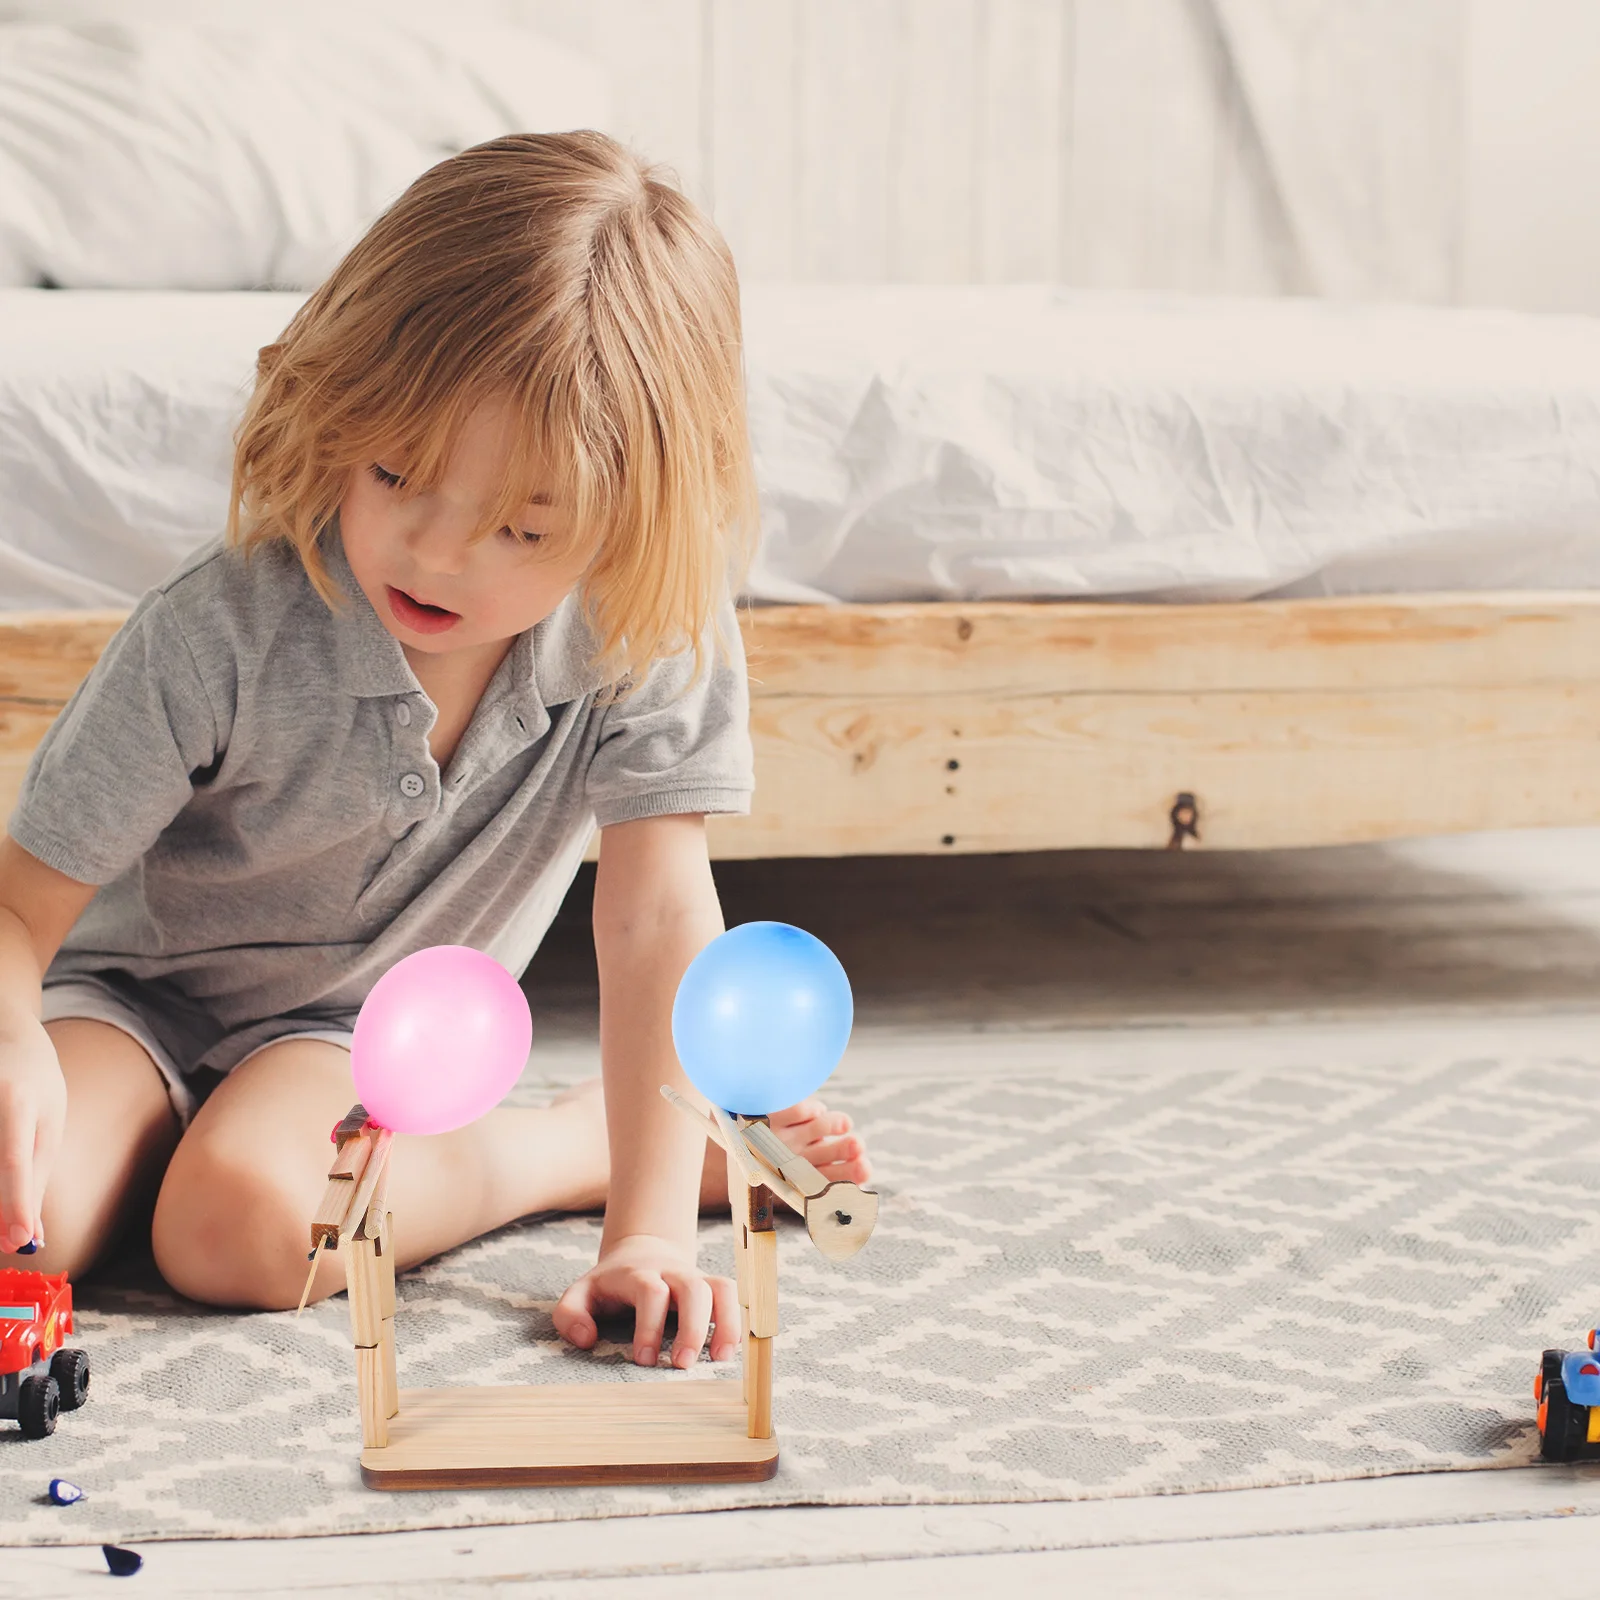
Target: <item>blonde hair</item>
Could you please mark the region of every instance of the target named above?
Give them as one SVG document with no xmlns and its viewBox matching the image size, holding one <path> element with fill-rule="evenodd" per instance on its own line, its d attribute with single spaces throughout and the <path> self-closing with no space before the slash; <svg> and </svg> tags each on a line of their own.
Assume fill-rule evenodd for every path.
<svg viewBox="0 0 1600 1600">
<path fill-rule="evenodd" d="M 738 279 L 729 249 L 715 225 L 658 169 L 599 131 L 511 135 L 469 149 L 427 170 L 394 202 L 299 310 L 278 342 L 261 349 L 253 395 L 237 433 L 228 539 L 247 550 L 278 539 L 294 544 L 313 584 L 332 606 L 339 598 L 317 550 L 353 469 L 393 450 L 404 456 L 408 493 L 438 483 L 463 421 L 482 401 L 507 400 L 520 419 L 500 499 L 479 535 L 512 521 L 536 489 L 550 492 L 569 514 L 569 543 L 599 541 L 580 588 L 606 682 L 636 678 L 653 659 L 692 648 L 698 672 L 708 630 L 725 649 L 730 642 L 712 624 L 723 592 L 742 583 L 760 527 L 745 411 Z"/>
</svg>

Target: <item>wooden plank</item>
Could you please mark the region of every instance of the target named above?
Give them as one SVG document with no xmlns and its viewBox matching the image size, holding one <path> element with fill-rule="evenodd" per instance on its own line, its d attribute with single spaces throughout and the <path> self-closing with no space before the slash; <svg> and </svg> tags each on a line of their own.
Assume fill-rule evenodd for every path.
<svg viewBox="0 0 1600 1600">
<path fill-rule="evenodd" d="M 1230 849 L 1283 848 L 1479 829 L 1587 824 L 1600 812 L 1600 684 L 1351 693 L 1107 694 L 860 701 L 800 700 L 756 702 L 753 720 L 759 758 L 757 795 L 750 818 L 710 820 L 714 852 L 723 857 L 1014 851 L 1096 847 L 1164 848 L 1172 841 L 1172 810 L 1183 792 L 1199 800 L 1198 845 Z"/>
<path fill-rule="evenodd" d="M 397 1309 L 396 1284 L 396 1263 L 392 1212 L 386 1212 L 381 1239 L 378 1244 L 377 1257 L 380 1267 L 379 1291 L 379 1312 L 384 1319 L 393 1319 Z"/>
<path fill-rule="evenodd" d="M 380 1344 L 384 1317 L 383 1270 L 372 1243 L 364 1239 L 349 1240 L 345 1253 L 345 1267 L 352 1341 L 357 1348 L 372 1348 Z"/>
<path fill-rule="evenodd" d="M 55 709 L 68 698 L 127 618 L 125 609 L 75 612 L 0 612 L 0 711 L 16 705 L 37 705 Z"/>
<path fill-rule="evenodd" d="M 375 1126 L 371 1134 L 371 1153 L 357 1181 L 346 1219 L 346 1232 L 354 1233 L 364 1229 L 368 1210 L 381 1182 L 385 1181 L 394 1137 L 392 1130 Z"/>
<path fill-rule="evenodd" d="M 1600 592 L 1573 591 L 1416 594 L 1191 605 L 1072 602 L 957 602 L 759 607 L 741 611 L 741 626 L 753 676 L 752 697 L 830 694 L 860 698 L 874 694 L 1077 691 L 1378 688 L 1399 684 L 1508 685 L 1600 677 Z M 0 626 L 0 719 L 20 707 L 37 709 L 40 722 L 0 738 L 0 751 L 26 749 L 90 669 L 113 628 L 79 629 L 75 614 L 53 612 Z"/>
<path fill-rule="evenodd" d="M 703 1594 L 722 1584 L 771 1583 L 775 1574 L 788 1573 L 803 1594 L 881 1571 L 880 1562 L 909 1559 L 994 1556 L 1021 1550 L 1118 1549 L 1213 1542 L 1222 1556 L 1257 1537 L 1305 1551 L 1307 1534 L 1393 1529 L 1399 1560 L 1434 1537 L 1429 1529 L 1528 1527 L 1541 1537 L 1555 1527 L 1600 1530 L 1600 1479 L 1582 1469 L 1540 1468 L 1423 1474 L 1247 1490 L 1057 1502 L 927 1505 L 777 1506 L 718 1512 L 543 1521 L 452 1529 L 293 1538 L 177 1539 L 160 1543 L 162 1593 L 183 1596 L 282 1594 L 311 1588 L 336 1600 L 375 1600 L 468 1588 L 570 1582 L 576 1595 L 614 1593 L 628 1579 L 633 1593 L 654 1573 L 688 1574 Z M 87 1594 L 104 1587 L 104 1566 L 92 1545 L 6 1549 L 6 1575 L 34 1600 Z M 1485 1566 L 1504 1594 L 1518 1587 L 1521 1571 L 1503 1577 Z M 1179 1582 L 1154 1592 L 1193 1594 L 1196 1586 Z M 1299 1593 L 1294 1579 L 1271 1594 Z M 982 1565 L 968 1561 L 956 1570 L 982 1572 Z M 1388 1592 L 1380 1577 L 1371 1593 Z"/>
<path fill-rule="evenodd" d="M 747 1411 L 746 1424 L 748 1437 L 753 1441 L 771 1440 L 773 1433 L 772 1408 L 773 1339 L 747 1332 L 745 1343 Z"/>
<path fill-rule="evenodd" d="M 745 1317 L 742 1384 L 747 1436 L 754 1441 L 772 1437 L 773 1338 L 778 1324 L 778 1284 L 774 1194 L 766 1186 L 752 1186 L 747 1189 L 742 1231 L 745 1245 Z"/>
<path fill-rule="evenodd" d="M 873 1600 L 914 1596 L 918 1600 L 969 1600 L 973 1594 L 1089 1596 L 1096 1600 L 1276 1600 L 1348 1600 L 1352 1596 L 1449 1596 L 1453 1600 L 1498 1600 L 1513 1594 L 1576 1598 L 1591 1592 L 1584 1577 L 1600 1557 L 1600 1529 L 1592 1518 L 1568 1516 L 1548 1524 L 1519 1523 L 1421 1529 L 1401 1528 L 1252 1540 L 1143 1545 L 1122 1549 L 1032 1550 L 973 1556 L 923 1554 L 891 1561 L 831 1565 L 817 1572 L 758 1566 L 724 1581 L 756 1589 L 769 1600 L 811 1600 L 823 1591 L 832 1600 Z M 628 1600 L 694 1600 L 705 1591 L 706 1573 L 659 1572 L 627 1581 Z M 571 1600 L 620 1592 L 605 1580 L 568 1576 L 538 1583 L 541 1600 Z"/>
<path fill-rule="evenodd" d="M 1054 692 L 1385 689 L 1421 685 L 1472 687 L 1583 681 L 1600 675 L 1600 592 L 1429 594 L 1190 605 L 1059 602 L 964 602 L 765 607 L 746 612 L 743 626 L 756 700 L 824 694 L 861 701 L 877 695 L 1019 694 Z"/>
<path fill-rule="evenodd" d="M 375 1346 L 355 1348 L 360 1419 L 363 1445 L 367 1450 L 382 1448 L 389 1442 L 390 1426 L 382 1367 L 382 1350 Z"/>
<path fill-rule="evenodd" d="M 383 1319 L 378 1347 L 381 1405 L 385 1419 L 391 1419 L 398 1414 L 399 1402 L 394 1327 L 394 1319 L 391 1314 Z"/>
<path fill-rule="evenodd" d="M 878 1192 L 842 1180 L 829 1183 L 821 1192 L 807 1198 L 806 1219 L 809 1236 L 820 1253 L 829 1260 L 845 1260 L 858 1253 L 868 1242 L 875 1227 L 879 1208 Z"/>
<path fill-rule="evenodd" d="M 768 608 L 746 614 L 758 780 L 754 815 L 709 823 L 714 852 L 722 857 L 1166 846 L 1178 793 L 1199 797 L 1204 846 L 1271 849 L 1483 828 L 1587 824 L 1600 808 L 1600 747 L 1593 737 L 1600 680 L 1600 594 L 1499 594 L 1358 598 L 1202 606 L 991 603 Z M 87 671 L 97 639 L 73 618 L 46 617 L 0 629 L 0 678 L 27 692 L 0 704 L 0 780 L 18 781 L 33 745 L 74 683 L 61 661 Z"/>
<path fill-rule="evenodd" d="M 779 1332 L 778 1302 L 777 1237 L 774 1230 L 751 1230 L 748 1235 L 748 1258 L 750 1291 L 747 1330 L 756 1337 L 770 1339 Z"/>
<path fill-rule="evenodd" d="M 362 1450 L 362 1479 L 371 1488 L 408 1489 L 569 1484 L 760 1481 L 773 1475 L 779 1457 L 775 1440 L 746 1436 L 746 1406 L 734 1380 L 667 1379 L 659 1381 L 402 1390 L 386 1448 Z"/>
<path fill-rule="evenodd" d="M 352 1225 L 350 1213 L 356 1185 L 350 1178 L 339 1176 L 329 1178 L 317 1210 L 310 1224 L 310 1244 L 313 1251 L 324 1244 L 336 1251 Z"/>
<path fill-rule="evenodd" d="M 762 1161 L 791 1185 L 804 1200 L 826 1188 L 828 1182 L 810 1162 L 789 1148 L 764 1121 L 743 1119 L 738 1126 L 749 1146 Z"/>
</svg>

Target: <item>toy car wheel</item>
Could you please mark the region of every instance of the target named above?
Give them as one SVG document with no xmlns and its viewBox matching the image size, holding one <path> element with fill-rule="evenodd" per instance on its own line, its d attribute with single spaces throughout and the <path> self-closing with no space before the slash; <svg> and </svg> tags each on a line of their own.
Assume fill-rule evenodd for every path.
<svg viewBox="0 0 1600 1600">
<path fill-rule="evenodd" d="M 1574 1405 L 1568 1400 L 1564 1384 L 1558 1378 L 1546 1381 L 1544 1388 L 1545 1425 L 1541 1445 L 1541 1455 L 1545 1460 L 1566 1462 L 1582 1459 L 1588 1432 L 1588 1408 Z"/>
<path fill-rule="evenodd" d="M 90 1380 L 90 1366 L 86 1352 L 80 1349 L 64 1349 L 58 1351 L 51 1362 L 50 1376 L 55 1379 L 60 1391 L 60 1405 L 62 1410 L 76 1410 L 86 1401 Z"/>
<path fill-rule="evenodd" d="M 1547 1349 L 1542 1352 L 1541 1365 L 1541 1374 L 1545 1384 L 1560 1379 L 1563 1359 L 1566 1353 L 1564 1349 Z"/>
<path fill-rule="evenodd" d="M 54 1432 L 59 1411 L 61 1396 L 59 1386 L 53 1376 L 36 1374 L 24 1379 L 19 1389 L 17 1405 L 17 1419 L 24 1437 L 34 1439 L 46 1437 Z"/>
</svg>

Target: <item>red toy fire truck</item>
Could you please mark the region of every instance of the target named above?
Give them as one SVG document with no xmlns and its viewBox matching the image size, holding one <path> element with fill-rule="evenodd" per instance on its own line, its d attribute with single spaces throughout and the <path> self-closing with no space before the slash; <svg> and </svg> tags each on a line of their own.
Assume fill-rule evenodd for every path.
<svg viewBox="0 0 1600 1600">
<path fill-rule="evenodd" d="M 54 1276 L 10 1268 L 0 1270 L 0 1419 L 16 1419 L 25 1438 L 42 1438 L 54 1432 L 59 1411 L 78 1409 L 86 1400 L 89 1381 L 89 1362 L 84 1350 L 63 1348 L 64 1338 L 73 1332 L 72 1295 L 66 1272 Z"/>
</svg>

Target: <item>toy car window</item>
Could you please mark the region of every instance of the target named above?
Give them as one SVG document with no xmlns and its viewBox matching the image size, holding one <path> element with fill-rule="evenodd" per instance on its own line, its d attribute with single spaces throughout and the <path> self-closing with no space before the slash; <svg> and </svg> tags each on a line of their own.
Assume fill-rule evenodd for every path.
<svg viewBox="0 0 1600 1600">
<path fill-rule="evenodd" d="M 38 1314 L 38 1308 L 32 1305 L 14 1306 L 0 1305 L 0 1320 L 17 1320 L 32 1321 Z"/>
</svg>

